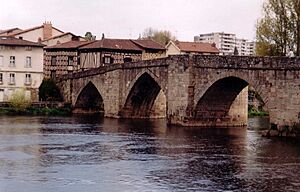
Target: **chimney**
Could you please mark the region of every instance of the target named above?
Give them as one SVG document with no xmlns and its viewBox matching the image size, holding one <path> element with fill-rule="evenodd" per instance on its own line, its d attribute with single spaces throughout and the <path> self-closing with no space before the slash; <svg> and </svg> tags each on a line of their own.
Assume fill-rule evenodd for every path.
<svg viewBox="0 0 300 192">
<path fill-rule="evenodd" d="M 105 39 L 105 36 L 103 32 L 102 35 L 102 40 Z"/>
<path fill-rule="evenodd" d="M 212 47 L 216 47 L 216 43 L 214 41 L 211 45 Z"/>
<path fill-rule="evenodd" d="M 47 22 L 47 21 L 43 23 L 43 40 L 47 39 L 48 38 L 52 37 L 52 26 L 51 22 Z"/>
</svg>

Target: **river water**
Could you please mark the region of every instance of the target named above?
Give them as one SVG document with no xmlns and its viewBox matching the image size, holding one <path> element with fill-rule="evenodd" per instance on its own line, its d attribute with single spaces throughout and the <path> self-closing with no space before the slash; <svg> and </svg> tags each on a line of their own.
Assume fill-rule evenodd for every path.
<svg viewBox="0 0 300 192">
<path fill-rule="evenodd" d="M 0 192 L 16 192 L 20 191 L 31 192 L 63 192 L 126 191 L 130 192 L 157 191 L 161 192 L 168 191 L 300 191 L 300 144 L 295 141 L 288 141 L 284 139 L 272 139 L 262 138 L 256 129 L 236 128 L 221 129 L 211 128 L 197 128 L 167 127 L 165 120 L 130 120 L 104 119 L 96 117 L 1 117 L 0 118 Z"/>
</svg>

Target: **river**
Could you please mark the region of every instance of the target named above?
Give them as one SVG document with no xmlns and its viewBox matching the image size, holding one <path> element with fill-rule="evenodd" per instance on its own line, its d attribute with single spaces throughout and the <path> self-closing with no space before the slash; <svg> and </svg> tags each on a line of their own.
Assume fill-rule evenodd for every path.
<svg viewBox="0 0 300 192">
<path fill-rule="evenodd" d="M 171 191 L 300 191 L 300 144 L 295 141 L 291 141 L 284 139 L 269 139 L 261 137 L 259 132 L 255 129 L 237 128 L 197 128 L 167 127 L 165 120 L 120 120 L 86 116 L 82 117 L 28 117 L 20 116 L 10 117 L 0 116 L 0 192 L 16 192 L 20 191 L 33 192 L 87 192 L 102 191 L 109 192 L 120 191 L 124 192 Z M 252 119 L 249 124 L 255 124 Z"/>
</svg>

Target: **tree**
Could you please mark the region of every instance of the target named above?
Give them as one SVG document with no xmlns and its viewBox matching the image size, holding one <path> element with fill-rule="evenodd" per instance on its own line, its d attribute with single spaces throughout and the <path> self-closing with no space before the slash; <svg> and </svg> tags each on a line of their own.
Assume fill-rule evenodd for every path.
<svg viewBox="0 0 300 192">
<path fill-rule="evenodd" d="M 237 47 L 235 47 L 234 50 L 233 55 L 239 55 L 239 53 Z"/>
<path fill-rule="evenodd" d="M 142 35 L 141 39 L 150 39 L 159 43 L 163 45 L 167 45 L 167 43 L 171 40 L 175 41 L 176 39 L 176 38 L 170 31 L 164 30 L 157 30 L 152 28 L 148 28 L 146 29 L 145 29 Z"/>
<path fill-rule="evenodd" d="M 63 100 L 59 89 L 55 83 L 52 79 L 46 78 L 48 79 L 43 79 L 43 80 L 39 88 L 39 99 L 43 101 L 61 101 Z"/>
<path fill-rule="evenodd" d="M 256 35 L 257 39 L 256 52 L 259 55 L 266 55 L 275 56 L 273 55 L 281 56 L 285 55 L 290 51 L 296 52 L 296 55 L 299 55 L 300 47 L 300 40 L 299 42 L 300 34 L 300 0 L 266 0 L 263 6 L 263 12 L 264 14 L 262 18 L 258 20 L 256 28 Z"/>
<path fill-rule="evenodd" d="M 86 40 L 89 41 L 96 40 L 96 36 L 95 36 L 90 32 L 86 32 L 85 37 Z"/>
</svg>

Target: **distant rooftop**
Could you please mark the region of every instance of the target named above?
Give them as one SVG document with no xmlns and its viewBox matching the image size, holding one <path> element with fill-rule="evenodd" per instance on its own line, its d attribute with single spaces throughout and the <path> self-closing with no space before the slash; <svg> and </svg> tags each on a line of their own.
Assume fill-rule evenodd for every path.
<svg viewBox="0 0 300 192">
<path fill-rule="evenodd" d="M 0 37 L 0 45 L 18 46 L 26 46 L 39 47 L 43 47 L 46 46 L 40 43 L 37 43 L 25 40 L 12 37 Z"/>
<path fill-rule="evenodd" d="M 48 46 L 44 48 L 47 50 L 56 49 L 76 49 L 80 47 L 94 42 L 95 41 L 68 41 L 70 42 L 64 42 L 66 43 L 57 44 L 52 46 Z"/>
<path fill-rule="evenodd" d="M 132 41 L 136 44 L 140 46 L 145 49 L 150 49 L 161 50 L 165 50 L 165 47 L 162 45 L 152 40 L 143 40 L 137 39 L 139 40 L 130 40 Z"/>
<path fill-rule="evenodd" d="M 79 49 L 104 49 L 119 50 L 123 50 L 138 51 L 142 51 L 143 49 L 138 46 L 130 40 L 128 39 L 105 39 L 107 38 L 101 40 L 97 40 L 93 42 L 92 43 L 82 47 Z"/>
<path fill-rule="evenodd" d="M 174 41 L 175 45 L 182 51 L 186 52 L 190 52 L 207 53 L 219 53 L 218 47 L 217 49 L 213 44 L 208 43 L 194 42 L 186 42 Z"/>
</svg>

